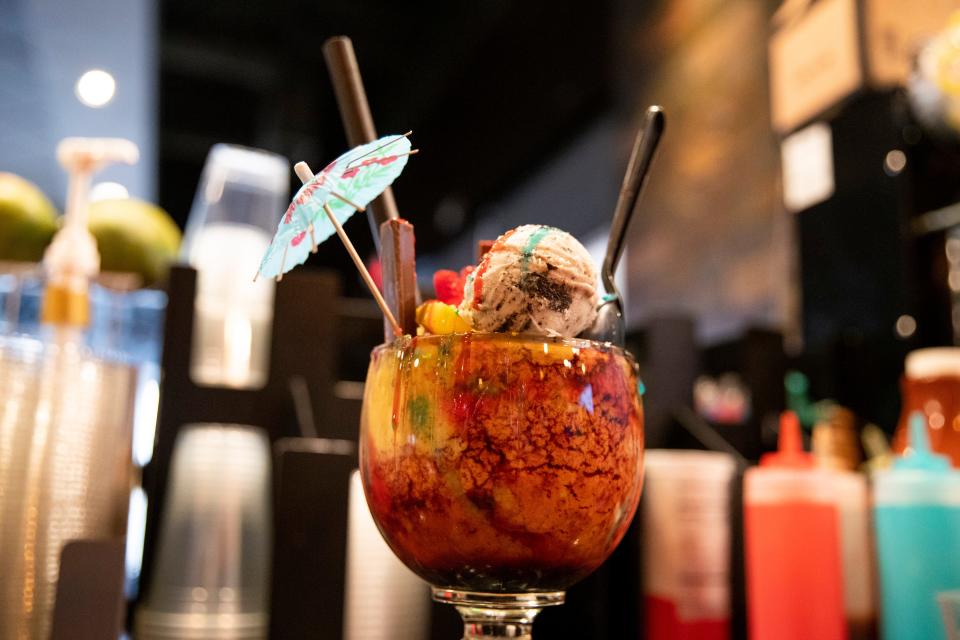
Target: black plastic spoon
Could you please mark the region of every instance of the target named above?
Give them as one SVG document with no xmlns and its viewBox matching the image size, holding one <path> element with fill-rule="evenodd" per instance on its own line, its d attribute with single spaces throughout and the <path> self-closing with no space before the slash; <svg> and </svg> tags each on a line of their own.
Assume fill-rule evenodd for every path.
<svg viewBox="0 0 960 640">
<path fill-rule="evenodd" d="M 625 333 L 622 299 L 614 281 L 615 272 L 624 249 L 627 230 L 646 179 L 652 160 L 665 127 L 665 118 L 662 108 L 658 106 L 649 106 L 646 112 L 643 125 L 636 138 L 620 191 L 612 223 L 601 274 L 605 292 L 594 324 L 582 334 L 585 338 L 612 343 L 624 347 Z"/>
</svg>

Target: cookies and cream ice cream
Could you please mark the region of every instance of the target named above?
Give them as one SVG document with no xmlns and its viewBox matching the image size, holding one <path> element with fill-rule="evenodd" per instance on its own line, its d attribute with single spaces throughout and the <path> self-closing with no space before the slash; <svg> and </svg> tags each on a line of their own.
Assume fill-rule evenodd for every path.
<svg viewBox="0 0 960 640">
<path fill-rule="evenodd" d="M 598 303 L 596 290 L 597 274 L 589 253 L 573 236 L 559 229 L 544 225 L 523 225 L 507 232 L 498 238 L 477 267 L 465 280 L 463 299 L 458 308 L 459 315 L 472 325 L 474 330 L 488 332 L 519 332 L 574 337 L 594 323 Z"/>
</svg>

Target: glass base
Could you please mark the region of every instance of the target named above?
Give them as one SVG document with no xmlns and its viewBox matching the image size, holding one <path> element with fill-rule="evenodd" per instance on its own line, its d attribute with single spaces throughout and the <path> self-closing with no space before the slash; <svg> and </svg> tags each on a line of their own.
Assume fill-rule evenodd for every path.
<svg viewBox="0 0 960 640">
<path fill-rule="evenodd" d="M 523 640 L 531 640 L 533 620 L 543 607 L 562 605 L 566 596 L 564 591 L 508 594 L 473 592 L 433 587 L 431 592 L 435 601 L 455 605 L 465 623 L 464 640 L 473 640 L 487 638 L 513 638 Z"/>
</svg>

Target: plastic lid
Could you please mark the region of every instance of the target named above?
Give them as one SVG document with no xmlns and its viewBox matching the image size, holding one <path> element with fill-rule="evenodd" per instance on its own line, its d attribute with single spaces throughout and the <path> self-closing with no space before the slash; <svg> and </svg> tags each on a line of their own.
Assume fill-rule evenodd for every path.
<svg viewBox="0 0 960 640">
<path fill-rule="evenodd" d="M 645 474 L 648 478 L 652 476 L 659 477 L 707 478 L 725 481 L 732 477 L 736 469 L 736 461 L 732 455 L 725 452 L 688 450 L 650 449 L 645 452 L 644 459 Z"/>
<path fill-rule="evenodd" d="M 916 411 L 910 415 L 909 424 L 909 441 L 905 454 L 896 459 L 893 466 L 894 470 L 922 470 L 934 472 L 945 472 L 951 468 L 950 459 L 946 456 L 934 453 L 931 449 L 927 431 L 926 420 L 923 413 Z"/>
<path fill-rule="evenodd" d="M 877 473 L 875 477 L 875 500 L 878 505 L 903 504 L 937 504 L 960 506 L 960 473 L 951 468 L 948 457 L 931 452 L 925 420 L 922 412 L 915 412 L 910 415 L 909 428 L 909 443 L 904 455 L 896 458 L 891 470 Z"/>
<path fill-rule="evenodd" d="M 781 414 L 778 442 L 778 451 L 761 455 L 760 465 L 764 467 L 777 466 L 775 467 L 801 469 L 814 467 L 814 459 L 812 454 L 804 451 L 802 441 L 798 416 L 793 411 L 786 411 Z"/>
<path fill-rule="evenodd" d="M 927 348 L 913 351 L 908 354 L 905 361 L 905 373 L 908 378 L 915 379 L 942 377 L 960 377 L 960 347 L 938 347 L 936 348 Z"/>
</svg>

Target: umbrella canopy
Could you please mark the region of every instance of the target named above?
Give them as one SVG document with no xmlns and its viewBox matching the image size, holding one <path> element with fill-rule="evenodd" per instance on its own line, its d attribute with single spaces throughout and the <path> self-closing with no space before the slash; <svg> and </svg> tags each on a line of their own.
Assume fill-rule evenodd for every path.
<svg viewBox="0 0 960 640">
<path fill-rule="evenodd" d="M 260 264 L 258 275 L 278 277 L 305 261 L 315 247 L 335 233 L 335 229 L 323 209 L 327 206 L 342 225 L 357 211 L 361 210 L 384 191 L 401 173 L 412 153 L 409 139 L 403 135 L 393 135 L 356 147 L 334 160 L 298 191 L 279 222 L 277 231 Z"/>
</svg>

